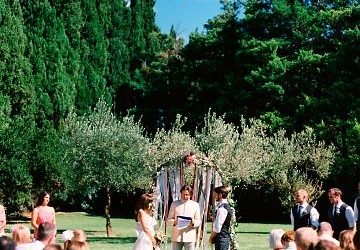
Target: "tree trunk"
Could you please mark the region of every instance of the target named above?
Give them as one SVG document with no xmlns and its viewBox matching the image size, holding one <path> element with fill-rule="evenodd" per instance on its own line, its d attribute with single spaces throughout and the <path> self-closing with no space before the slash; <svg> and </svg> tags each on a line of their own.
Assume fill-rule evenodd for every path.
<svg viewBox="0 0 360 250">
<path fill-rule="evenodd" d="M 106 204 L 105 209 L 106 227 L 106 232 L 107 236 L 111 236 L 112 232 L 112 227 L 110 218 L 110 214 L 111 198 L 110 189 L 108 186 L 106 189 Z"/>
</svg>

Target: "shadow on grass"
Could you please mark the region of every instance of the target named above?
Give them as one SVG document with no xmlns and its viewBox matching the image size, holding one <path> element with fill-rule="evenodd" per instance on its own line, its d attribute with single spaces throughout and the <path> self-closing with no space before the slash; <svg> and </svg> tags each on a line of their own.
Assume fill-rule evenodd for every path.
<svg viewBox="0 0 360 250">
<path fill-rule="evenodd" d="M 260 234 L 265 235 L 269 234 L 269 232 L 259 231 L 261 232 L 251 231 L 236 231 L 237 234 Z"/>
<path fill-rule="evenodd" d="M 111 219 L 134 219 L 133 215 L 125 216 L 121 215 L 117 215 L 111 214 Z M 85 216 L 88 217 L 101 217 L 105 219 L 105 215 L 100 213 L 98 214 L 94 213 L 96 214 L 92 213 L 86 213 Z"/>
<path fill-rule="evenodd" d="M 25 216 L 19 215 L 15 216 L 17 217 L 8 217 L 7 220 L 7 224 L 25 224 L 31 221 L 31 218 Z"/>
<path fill-rule="evenodd" d="M 106 243 L 109 244 L 124 244 L 135 243 L 136 239 L 136 237 L 88 237 L 88 242 Z"/>
<path fill-rule="evenodd" d="M 103 234 L 106 232 L 103 230 L 84 230 L 86 234 L 92 235 L 97 234 Z M 70 229 L 57 229 L 57 234 L 61 234 L 65 231 L 70 230 L 75 230 L 72 228 Z M 75 229 L 77 229 L 76 227 Z"/>
</svg>

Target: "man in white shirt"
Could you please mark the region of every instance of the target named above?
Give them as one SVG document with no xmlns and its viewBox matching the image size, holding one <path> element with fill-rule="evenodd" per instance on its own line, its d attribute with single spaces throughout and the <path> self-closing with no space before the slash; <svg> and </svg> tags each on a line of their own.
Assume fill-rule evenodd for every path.
<svg viewBox="0 0 360 250">
<path fill-rule="evenodd" d="M 297 203 L 294 207 L 292 207 L 290 214 L 291 223 L 294 228 L 294 232 L 295 231 L 299 228 L 304 227 L 311 227 L 316 230 L 319 224 L 319 214 L 316 208 L 313 207 L 309 205 L 307 201 L 308 199 L 308 195 L 307 191 L 303 189 L 299 189 L 295 194 L 295 199 Z"/>
<path fill-rule="evenodd" d="M 357 230 L 359 230 L 360 228 L 359 214 L 360 204 L 360 194 L 359 194 L 357 198 L 355 199 L 354 206 L 354 218 L 356 225 Z M 358 184 L 358 188 L 359 192 L 360 193 L 360 181 Z"/>
<path fill-rule="evenodd" d="M 29 243 L 23 244 L 17 247 L 16 250 L 43 250 L 50 242 L 52 238 L 55 234 L 56 233 L 56 229 L 55 225 L 49 222 L 44 222 L 39 225 L 38 234 L 38 239 L 33 242 Z"/>
<path fill-rule="evenodd" d="M 341 190 L 337 188 L 331 188 L 328 193 L 329 200 L 332 205 L 329 209 L 328 212 L 329 223 L 330 223 L 334 231 L 334 237 L 335 239 L 339 239 L 339 233 L 344 230 L 348 229 L 353 230 L 355 226 L 354 213 L 353 209 L 349 206 L 343 202 L 341 198 L 342 194 Z"/>
<path fill-rule="evenodd" d="M 232 211 L 227 199 L 228 194 L 231 190 L 231 188 L 227 186 L 221 186 L 214 189 L 215 198 L 218 203 L 217 206 L 217 210 L 211 236 L 210 237 L 210 243 L 215 244 L 215 250 L 228 250 L 230 245 L 230 226 L 232 215 Z"/>
<path fill-rule="evenodd" d="M 196 228 L 199 227 L 201 222 L 200 217 L 200 208 L 198 203 L 189 199 L 192 195 L 192 189 L 189 185 L 185 185 L 180 189 L 181 196 L 181 200 L 174 201 L 171 205 L 168 216 L 168 223 L 173 226 L 172 231 L 172 250 L 180 250 L 184 248 L 186 250 L 195 250 L 196 234 Z"/>
<path fill-rule="evenodd" d="M 330 223 L 326 222 L 321 222 L 319 226 L 319 230 L 318 235 L 319 233 L 319 240 L 325 240 L 329 241 L 333 243 L 337 246 L 341 246 L 340 245 L 339 241 L 334 238 L 333 237 L 333 231 L 331 226 Z"/>
</svg>

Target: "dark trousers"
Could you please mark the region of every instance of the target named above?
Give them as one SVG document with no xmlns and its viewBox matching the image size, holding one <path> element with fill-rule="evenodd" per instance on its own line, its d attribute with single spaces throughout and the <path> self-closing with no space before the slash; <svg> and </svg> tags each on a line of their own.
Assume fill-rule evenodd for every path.
<svg viewBox="0 0 360 250">
<path fill-rule="evenodd" d="M 223 238 L 217 237 L 215 240 L 215 250 L 229 250 L 230 244 L 230 238 Z"/>
</svg>

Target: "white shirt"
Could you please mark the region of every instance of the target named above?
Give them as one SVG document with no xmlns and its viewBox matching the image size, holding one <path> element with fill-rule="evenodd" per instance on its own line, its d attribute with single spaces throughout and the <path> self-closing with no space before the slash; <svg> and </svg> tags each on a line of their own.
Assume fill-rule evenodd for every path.
<svg viewBox="0 0 360 250">
<path fill-rule="evenodd" d="M 356 223 L 359 219 L 359 213 L 358 209 L 360 208 L 357 208 L 357 200 L 360 199 L 360 198 L 359 196 L 356 200 L 355 198 L 354 207 L 354 220 Z"/>
<path fill-rule="evenodd" d="M 187 228 L 183 230 L 179 230 L 176 226 L 172 228 L 172 241 L 181 242 L 196 242 L 197 237 L 196 236 L 196 228 L 200 226 L 201 222 L 200 215 L 200 208 L 198 203 L 194 201 L 190 200 L 185 201 L 180 200 L 174 201 L 171 205 L 168 216 L 168 221 L 172 226 L 175 220 L 177 220 L 177 216 L 184 216 L 191 217 L 195 226 Z"/>
<path fill-rule="evenodd" d="M 324 234 L 319 235 L 319 240 L 325 240 L 329 241 L 333 243 L 337 246 L 340 246 L 340 242 L 334 238 L 332 236 L 325 233 L 326 234 L 322 233 Z"/>
<path fill-rule="evenodd" d="M 227 216 L 228 212 L 223 206 L 220 205 L 227 203 L 228 203 L 227 199 L 222 199 L 222 200 L 217 206 L 217 211 L 213 227 L 213 232 L 218 233 L 220 233 L 222 226 Z"/>
<path fill-rule="evenodd" d="M 45 248 L 45 244 L 40 241 L 36 240 L 36 241 L 29 243 L 23 244 L 16 247 L 16 250 L 43 250 Z"/>
<path fill-rule="evenodd" d="M 316 208 L 312 207 L 312 209 L 310 211 L 310 217 L 311 225 L 318 226 L 319 224 L 319 218 L 320 216 Z M 300 207 L 300 213 L 303 213 L 306 209 L 306 208 L 309 204 L 306 202 L 302 204 L 297 203 Z M 294 226 L 294 216 L 292 210 L 292 208 L 290 212 L 290 217 L 292 226 Z"/>
<path fill-rule="evenodd" d="M 290 241 L 289 243 L 288 241 L 288 246 L 285 247 L 284 250 L 297 250 L 297 249 L 296 245 L 294 241 Z"/>
<path fill-rule="evenodd" d="M 352 208 L 350 207 L 352 206 L 348 206 L 346 209 L 345 214 L 346 220 L 347 218 L 349 228 L 351 228 L 355 227 L 354 212 Z M 341 201 L 339 203 L 333 206 L 333 212 L 334 214 L 334 209 L 336 205 L 337 210 L 340 211 L 340 209 L 341 205 L 345 202 Z"/>
</svg>

